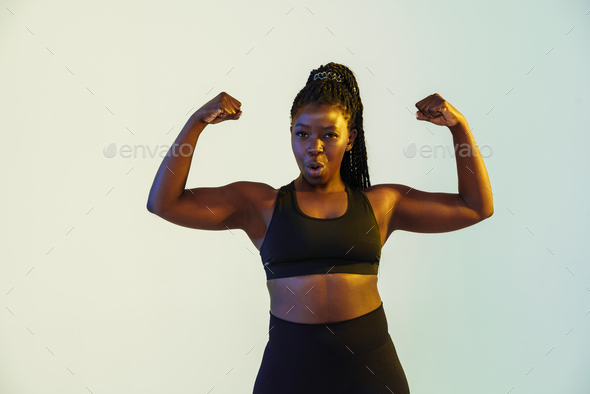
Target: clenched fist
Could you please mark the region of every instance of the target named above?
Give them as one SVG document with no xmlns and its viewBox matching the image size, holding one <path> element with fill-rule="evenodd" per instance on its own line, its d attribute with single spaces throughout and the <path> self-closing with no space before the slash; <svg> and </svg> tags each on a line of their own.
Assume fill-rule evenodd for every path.
<svg viewBox="0 0 590 394">
<path fill-rule="evenodd" d="M 197 119 L 209 124 L 216 124 L 228 120 L 235 120 L 239 119 L 242 113 L 240 109 L 242 103 L 237 100 L 225 92 L 222 92 L 205 104 L 200 109 L 196 111 L 194 115 Z"/>
<path fill-rule="evenodd" d="M 435 93 L 427 97 L 415 104 L 419 111 L 415 113 L 418 120 L 425 120 L 437 125 L 451 127 L 466 121 L 463 115 L 449 103 L 445 100 L 437 93 Z"/>
</svg>

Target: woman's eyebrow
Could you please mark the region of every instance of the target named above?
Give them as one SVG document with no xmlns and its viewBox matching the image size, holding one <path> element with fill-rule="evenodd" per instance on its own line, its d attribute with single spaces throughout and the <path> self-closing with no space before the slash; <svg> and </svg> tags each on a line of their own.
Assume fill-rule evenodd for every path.
<svg viewBox="0 0 590 394">
<path fill-rule="evenodd" d="M 302 123 L 297 123 L 296 122 L 295 127 L 299 126 L 307 128 L 310 128 L 310 126 Z M 336 126 L 332 125 L 330 126 L 326 126 L 322 128 L 324 129 L 336 129 Z"/>
</svg>

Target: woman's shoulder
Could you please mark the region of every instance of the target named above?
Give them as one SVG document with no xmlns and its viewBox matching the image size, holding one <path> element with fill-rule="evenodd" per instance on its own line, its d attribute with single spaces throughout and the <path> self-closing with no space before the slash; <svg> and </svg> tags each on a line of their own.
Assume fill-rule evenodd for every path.
<svg viewBox="0 0 590 394">
<path fill-rule="evenodd" d="M 250 201 L 254 204 L 259 206 L 262 205 L 262 207 L 274 201 L 280 188 L 276 188 L 268 184 L 263 182 L 249 181 L 240 181 L 235 183 L 237 188 L 239 188 L 240 194 Z"/>
<path fill-rule="evenodd" d="M 279 190 L 266 183 L 253 181 L 235 181 L 235 186 L 239 188 L 241 192 L 247 195 L 258 196 L 275 193 Z"/>
</svg>

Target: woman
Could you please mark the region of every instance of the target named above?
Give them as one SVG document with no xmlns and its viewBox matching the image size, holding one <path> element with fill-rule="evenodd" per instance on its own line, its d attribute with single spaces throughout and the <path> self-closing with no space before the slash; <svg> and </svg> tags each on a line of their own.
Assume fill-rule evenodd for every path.
<svg viewBox="0 0 590 394">
<path fill-rule="evenodd" d="M 187 227 L 209 230 L 243 229 L 260 251 L 271 299 L 269 337 L 254 387 L 254 394 L 281 393 L 369 393 L 400 394 L 409 393 L 409 386 L 388 330 L 387 322 L 377 285 L 377 273 L 382 246 L 394 230 L 421 232 L 447 232 L 470 226 L 493 214 L 491 187 L 485 167 L 465 118 L 437 93 L 416 103 L 418 119 L 449 127 L 455 143 L 474 154 L 456 156 L 460 193 L 428 193 L 398 184 L 370 185 L 363 125 L 363 107 L 357 82 L 351 70 L 340 64 L 330 63 L 311 72 L 306 85 L 295 98 L 291 112 L 291 144 L 301 174 L 294 180 L 277 190 L 267 184 L 254 182 L 236 182 L 222 187 L 185 189 L 192 155 L 173 154 L 175 147 L 181 147 L 180 152 L 193 151 L 198 138 L 206 125 L 240 118 L 242 103 L 223 92 L 207 103 L 192 115 L 158 170 L 150 192 L 148 210 L 169 221 Z"/>
</svg>

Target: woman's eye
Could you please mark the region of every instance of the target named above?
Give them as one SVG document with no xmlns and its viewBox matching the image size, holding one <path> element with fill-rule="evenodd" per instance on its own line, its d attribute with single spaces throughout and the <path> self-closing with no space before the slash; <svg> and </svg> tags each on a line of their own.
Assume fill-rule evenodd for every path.
<svg viewBox="0 0 590 394">
<path fill-rule="evenodd" d="M 334 138 L 338 137 L 338 134 L 334 133 L 328 133 L 325 135 L 331 137 L 329 138 Z M 300 132 L 295 132 L 295 135 L 300 136 L 302 137 L 306 135 L 307 133 L 299 131 Z"/>
</svg>

